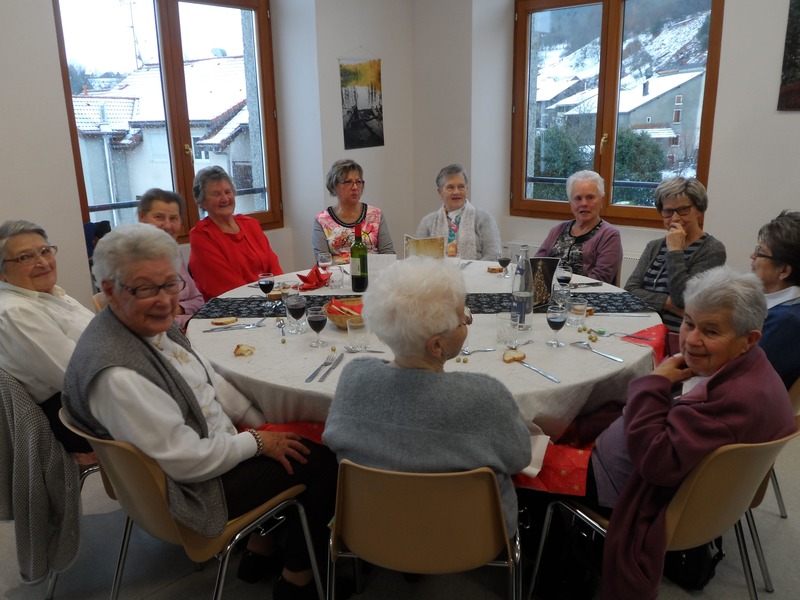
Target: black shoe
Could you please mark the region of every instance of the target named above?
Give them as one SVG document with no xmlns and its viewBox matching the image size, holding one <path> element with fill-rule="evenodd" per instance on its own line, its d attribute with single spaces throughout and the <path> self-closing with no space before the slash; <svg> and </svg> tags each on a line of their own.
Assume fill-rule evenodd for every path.
<svg viewBox="0 0 800 600">
<path fill-rule="evenodd" d="M 246 549 L 242 554 L 237 572 L 237 577 L 244 582 L 253 584 L 257 583 L 266 577 L 278 575 L 282 569 L 282 559 L 276 555 L 266 556 L 254 553 Z"/>
</svg>

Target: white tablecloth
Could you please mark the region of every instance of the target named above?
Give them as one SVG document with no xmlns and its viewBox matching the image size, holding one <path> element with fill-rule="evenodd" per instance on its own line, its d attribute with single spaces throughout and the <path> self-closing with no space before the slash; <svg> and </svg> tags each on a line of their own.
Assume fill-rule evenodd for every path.
<svg viewBox="0 0 800 600">
<path fill-rule="evenodd" d="M 622 340 L 618 337 L 600 338 L 593 346 L 597 349 L 624 359 L 622 364 L 574 346 L 556 349 L 545 346 L 544 341 L 553 337 L 543 314 L 534 314 L 533 329 L 520 340 L 533 339 L 534 343 L 522 347 L 529 362 L 561 380 L 559 385 L 518 364 L 507 364 L 502 361 L 503 348 L 496 343 L 495 315 L 477 314 L 470 328 L 466 344 L 471 348 L 497 348 L 495 352 L 472 354 L 466 362 L 449 361 L 445 366 L 446 372 L 469 371 L 486 373 L 499 379 L 511 390 L 525 419 L 533 420 L 547 434 L 556 439 L 578 413 L 589 411 L 612 399 L 625 399 L 628 381 L 651 371 L 653 366 L 652 349 Z M 187 335 L 195 348 L 210 359 L 219 372 L 257 402 L 270 422 L 285 422 L 299 420 L 324 421 L 343 365 L 364 356 L 392 358 L 388 348 L 372 335 L 372 349 L 386 350 L 387 354 L 346 354 L 343 363 L 323 382 L 305 383 L 305 379 L 325 358 L 331 348 L 309 348 L 315 334 L 310 331 L 301 335 L 286 335 L 284 344 L 274 319 L 267 319 L 267 327 L 212 333 L 201 333 L 210 327 L 210 321 L 193 319 L 189 324 Z M 475 261 L 463 270 L 469 293 L 510 293 L 511 279 L 501 279 L 486 270 L 495 263 Z M 662 322 L 656 313 L 637 313 L 641 316 L 615 317 L 597 315 L 588 318 L 587 326 L 631 333 Z M 340 350 L 347 344 L 347 333 L 329 322 L 321 337 Z M 587 339 L 587 334 L 566 326 L 557 335 L 566 343 Z M 241 342 L 257 348 L 251 357 L 235 357 L 232 350 Z M 223 295 L 229 297 L 260 295 L 259 290 L 244 286 Z M 585 288 L 587 292 L 620 292 L 619 288 L 605 284 L 601 287 Z M 296 274 L 277 276 L 276 281 L 297 281 Z M 345 288 L 337 291 L 343 295 L 352 294 L 346 277 Z M 307 293 L 328 295 L 332 291 L 324 288 Z M 575 282 L 592 280 L 576 276 Z M 256 319 L 240 319 L 247 323 Z"/>
</svg>

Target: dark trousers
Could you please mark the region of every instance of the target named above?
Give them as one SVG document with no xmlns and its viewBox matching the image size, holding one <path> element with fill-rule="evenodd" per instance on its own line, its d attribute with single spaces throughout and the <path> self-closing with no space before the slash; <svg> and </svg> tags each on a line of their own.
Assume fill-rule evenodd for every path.
<svg viewBox="0 0 800 600">
<path fill-rule="evenodd" d="M 234 518 L 256 507 L 290 487 L 300 484 L 306 485 L 306 489 L 298 498 L 305 510 L 312 538 L 317 555 L 324 554 L 330 535 L 328 524 L 334 513 L 338 466 L 335 454 L 325 446 L 314 443 L 304 438 L 303 443 L 311 452 L 306 457 L 308 462 L 303 465 L 291 460 L 294 474 L 290 475 L 280 463 L 267 457 L 255 457 L 244 461 L 221 476 L 230 519 Z M 294 509 L 287 513 L 287 544 L 283 566 L 292 571 L 302 571 L 310 568 L 310 562 L 300 522 Z"/>
<path fill-rule="evenodd" d="M 82 437 L 75 434 L 65 427 L 59 418 L 58 413 L 62 406 L 61 399 L 61 394 L 57 393 L 40 405 L 48 420 L 52 431 L 55 437 L 64 447 L 67 452 L 76 453 L 84 453 L 93 452 L 90 444 Z"/>
</svg>

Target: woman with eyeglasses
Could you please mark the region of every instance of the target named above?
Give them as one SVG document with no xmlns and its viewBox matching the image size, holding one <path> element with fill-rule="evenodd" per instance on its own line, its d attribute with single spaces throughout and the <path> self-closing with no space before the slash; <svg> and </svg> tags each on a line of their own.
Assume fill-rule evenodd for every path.
<svg viewBox="0 0 800 600">
<path fill-rule="evenodd" d="M 684 308 L 683 296 L 686 283 L 693 275 L 726 264 L 726 251 L 724 245 L 717 239 L 702 230 L 702 216 L 708 205 L 707 189 L 695 178 L 674 177 L 662 181 L 655 189 L 655 208 L 661 216 L 667 232 L 665 237 L 649 242 L 625 285 L 625 289 L 645 302 L 655 311 L 659 313 L 665 325 L 673 332 L 678 332 L 682 321 Z"/>
<path fill-rule="evenodd" d="M 189 268 L 197 286 L 206 301 L 232 289 L 257 281 L 259 273 L 272 273 L 278 275 L 283 273 L 278 257 L 272 248 L 258 221 L 251 217 L 236 213 L 236 190 L 232 180 L 222 167 L 212 166 L 197 171 L 193 184 L 193 196 L 198 206 L 209 214 L 192 228 L 189 235 L 191 249 Z"/>
<path fill-rule="evenodd" d="M 61 407 L 61 393 L 65 371 L 78 339 L 95 314 L 69 296 L 57 284 L 57 246 L 51 245 L 44 229 L 38 225 L 24 220 L 10 220 L 0 225 L 0 316 L 0 367 L 19 381 L 35 402 L 41 406 L 51 425 L 54 434 L 68 452 L 91 452 L 90 446 L 83 439 L 71 433 L 59 421 L 58 412 Z"/>
<path fill-rule="evenodd" d="M 488 466 L 496 472 L 509 535 L 517 529 L 517 502 L 511 476 L 529 465 L 531 458 L 530 433 L 510 392 L 503 383 L 489 375 L 458 370 L 445 372 L 444 364 L 460 355 L 471 319 L 465 312 L 465 283 L 459 267 L 430 257 L 411 257 L 390 266 L 364 294 L 363 316 L 370 330 L 391 349 L 394 356 L 391 362 L 375 358 L 357 358 L 343 367 L 326 423 L 323 439 L 340 459 L 348 459 L 365 466 L 398 471 L 421 472 L 463 471 Z"/>
<path fill-rule="evenodd" d="M 326 177 L 326 188 L 331 196 L 337 196 L 337 204 L 328 207 L 316 216 L 312 234 L 312 244 L 315 258 L 320 252 L 329 252 L 336 264 L 347 264 L 350 259 L 350 248 L 354 240 L 355 225 L 361 223 L 362 237 L 369 253 L 391 254 L 395 252 L 387 223 L 381 210 L 361 201 L 365 185 L 362 168 L 357 162 L 347 159 L 339 159 L 333 164 Z"/>
<path fill-rule="evenodd" d="M 292 433 L 264 430 L 264 416 L 250 400 L 214 370 L 213 366 L 194 350 L 173 319 L 184 282 L 179 276 L 180 258 L 177 244 L 166 232 L 145 224 L 122 225 L 104 237 L 95 248 L 93 272 L 109 300 L 108 307 L 94 318 L 79 341 L 64 379 L 64 406 L 82 429 L 98 437 L 132 443 L 165 471 L 170 511 L 175 519 L 205 537 L 217 537 L 229 522 L 295 485 L 306 485 L 306 490 L 298 496 L 308 516 L 310 530 L 319 551 L 324 549 L 329 532 L 326 526 L 333 514 L 337 467 L 335 456 L 326 448 Z M 276 560 L 283 574 L 273 587 L 273 599 L 288 600 L 316 597 L 310 562 L 299 520 L 294 513 L 288 517 L 288 536 L 282 561 L 274 555 L 250 581 L 263 579 Z M 249 545 L 257 545 L 261 536 L 250 537 Z"/>
<path fill-rule="evenodd" d="M 760 345 L 788 389 L 800 378 L 800 347 L 797 342 L 800 337 L 800 212 L 782 211 L 777 217 L 760 228 L 758 236 L 758 243 L 751 256 L 752 270 L 763 283 L 768 311 L 764 325 Z"/>
<path fill-rule="evenodd" d="M 436 188 L 442 203 L 438 210 L 428 214 L 421 219 L 415 234 L 417 238 L 443 237 L 445 241 L 445 254 L 450 257 L 458 257 L 463 260 L 496 260 L 500 247 L 500 233 L 494 217 L 484 210 L 473 205 L 468 198 L 469 190 L 469 179 L 466 171 L 460 164 L 452 164 L 442 168 L 436 176 Z"/>
</svg>

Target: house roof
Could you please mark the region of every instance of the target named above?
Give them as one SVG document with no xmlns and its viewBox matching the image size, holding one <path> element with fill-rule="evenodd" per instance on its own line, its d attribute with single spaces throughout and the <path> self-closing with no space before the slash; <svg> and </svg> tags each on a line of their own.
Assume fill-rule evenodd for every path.
<svg viewBox="0 0 800 600">
<path fill-rule="evenodd" d="M 95 91 L 73 96 L 78 128 L 81 133 L 101 132 L 101 111 L 105 109 L 105 117 L 114 130 L 127 131 L 132 125 L 141 126 L 163 124 L 165 120 L 160 65 L 146 65 L 130 74 L 111 90 Z M 230 56 L 188 61 L 184 62 L 184 68 L 189 115 L 190 120 L 195 123 L 212 123 L 229 117 L 232 110 L 246 99 L 244 60 L 242 56 Z"/>
<path fill-rule="evenodd" d="M 580 80 L 577 76 L 568 77 L 560 79 L 549 78 L 537 80 L 536 102 L 548 102 L 566 90 Z"/>
</svg>

